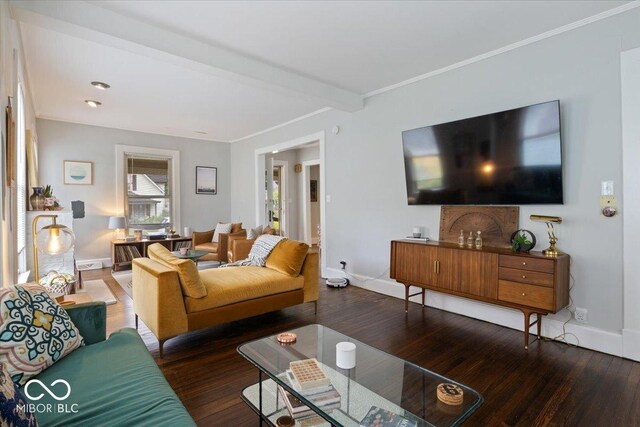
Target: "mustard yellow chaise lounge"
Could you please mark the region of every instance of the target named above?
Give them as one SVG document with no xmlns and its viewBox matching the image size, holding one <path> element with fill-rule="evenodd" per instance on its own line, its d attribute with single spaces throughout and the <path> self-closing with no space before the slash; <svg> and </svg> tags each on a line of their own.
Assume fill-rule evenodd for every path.
<svg viewBox="0 0 640 427">
<path fill-rule="evenodd" d="M 133 299 L 137 329 L 139 317 L 159 340 L 160 357 L 163 358 L 163 343 L 169 339 L 184 333 L 273 311 L 298 304 L 312 302 L 317 305 L 319 290 L 318 253 L 308 253 L 308 246 L 304 243 L 284 239 L 273 250 L 267 259 L 265 267 L 248 266 L 198 270 L 192 261 L 175 257 L 162 244 L 154 244 L 148 247 L 148 258 L 138 258 L 133 261 Z"/>
</svg>

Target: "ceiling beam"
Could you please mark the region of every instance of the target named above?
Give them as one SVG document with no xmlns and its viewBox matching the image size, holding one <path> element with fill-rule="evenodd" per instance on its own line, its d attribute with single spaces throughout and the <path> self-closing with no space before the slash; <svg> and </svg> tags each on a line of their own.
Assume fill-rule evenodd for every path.
<svg viewBox="0 0 640 427">
<path fill-rule="evenodd" d="M 304 99 L 322 102 L 323 105 L 344 111 L 353 112 L 363 108 L 363 97 L 359 94 L 286 70 L 224 48 L 189 37 L 143 22 L 84 1 L 31 1 L 15 0 L 10 2 L 14 19 L 20 22 L 38 26 L 62 33 L 171 63 L 205 73 L 260 88 Z"/>
</svg>

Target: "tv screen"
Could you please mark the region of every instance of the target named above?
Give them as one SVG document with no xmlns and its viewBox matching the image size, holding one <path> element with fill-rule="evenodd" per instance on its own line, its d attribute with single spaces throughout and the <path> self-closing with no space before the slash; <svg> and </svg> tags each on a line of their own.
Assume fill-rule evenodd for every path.
<svg viewBox="0 0 640 427">
<path fill-rule="evenodd" d="M 561 140 L 559 100 L 525 107 L 406 131 L 402 132 L 408 203 L 412 205 L 429 204 L 468 204 L 477 205 L 534 204 L 563 204 Z"/>
</svg>

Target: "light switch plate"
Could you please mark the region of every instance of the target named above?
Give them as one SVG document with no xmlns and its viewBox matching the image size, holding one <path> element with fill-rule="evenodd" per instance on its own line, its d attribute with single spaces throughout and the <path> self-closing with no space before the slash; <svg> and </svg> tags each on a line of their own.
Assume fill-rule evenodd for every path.
<svg viewBox="0 0 640 427">
<path fill-rule="evenodd" d="M 614 194 L 614 182 L 612 181 L 602 181 L 601 184 L 601 196 L 613 196 Z"/>
<path fill-rule="evenodd" d="M 600 207 L 602 208 L 610 206 L 611 207 L 615 207 L 617 204 L 617 200 L 615 196 L 601 196 L 600 199 Z"/>
</svg>

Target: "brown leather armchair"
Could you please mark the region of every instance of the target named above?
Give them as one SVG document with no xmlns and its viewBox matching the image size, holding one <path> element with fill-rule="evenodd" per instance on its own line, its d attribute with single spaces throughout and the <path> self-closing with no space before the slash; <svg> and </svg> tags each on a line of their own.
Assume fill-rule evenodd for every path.
<svg viewBox="0 0 640 427">
<path fill-rule="evenodd" d="M 231 233 L 223 233 L 219 234 L 218 243 L 212 241 L 215 229 L 202 232 L 193 232 L 192 237 L 192 247 L 197 250 L 202 250 L 209 253 L 198 260 L 207 261 L 217 261 L 221 263 L 225 263 L 228 262 L 228 242 L 230 237 L 246 238 L 246 230 L 242 229 L 242 223 L 233 223 Z"/>
<path fill-rule="evenodd" d="M 229 236 L 227 243 L 227 262 L 234 262 L 240 260 L 246 259 L 248 256 L 255 239 L 246 239 L 246 233 L 243 235 L 239 235 Z M 267 226 L 263 231 L 262 235 L 266 234 L 275 235 L 275 230 Z"/>
</svg>

